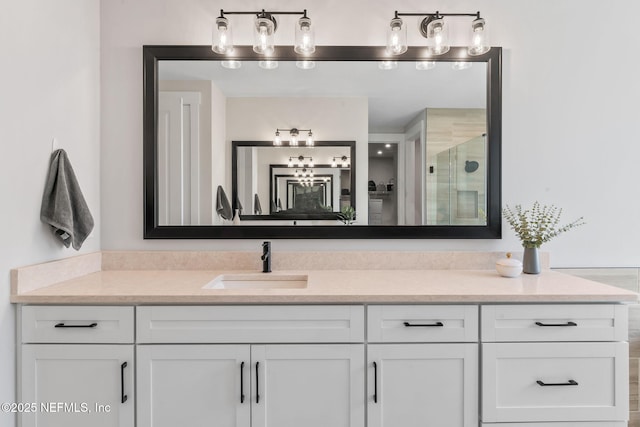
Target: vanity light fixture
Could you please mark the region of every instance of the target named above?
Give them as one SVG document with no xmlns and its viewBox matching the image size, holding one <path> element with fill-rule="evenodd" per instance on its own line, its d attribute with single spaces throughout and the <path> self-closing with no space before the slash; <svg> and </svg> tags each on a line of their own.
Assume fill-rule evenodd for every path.
<svg viewBox="0 0 640 427">
<path fill-rule="evenodd" d="M 440 55 L 444 54 L 450 50 L 449 37 L 449 27 L 443 18 L 448 17 L 475 17 L 471 24 L 470 42 L 467 48 L 467 53 L 471 56 L 481 55 L 489 51 L 490 47 L 487 40 L 486 21 L 480 17 L 480 12 L 474 13 L 441 13 L 437 11 L 434 13 L 401 13 L 395 11 L 394 17 L 391 21 L 387 34 L 387 53 L 393 55 L 399 55 L 407 51 L 408 47 L 407 44 L 406 27 L 401 17 L 406 16 L 413 16 L 424 17 L 420 23 L 419 28 L 421 35 L 429 40 L 427 50 L 430 55 Z"/>
<path fill-rule="evenodd" d="M 299 132 L 309 132 L 305 141 L 305 145 L 308 147 L 314 147 L 314 139 L 313 134 L 311 129 L 299 129 L 295 128 L 287 129 L 281 129 L 277 128 L 275 134 L 273 142 L 273 146 L 283 146 L 280 134 L 281 131 L 285 132 L 286 131 L 290 133 L 289 146 L 299 146 Z"/>
<path fill-rule="evenodd" d="M 297 167 L 302 168 L 306 166 L 311 168 L 314 167 L 314 162 L 312 157 L 309 157 L 301 155 L 297 157 L 289 157 L 288 163 L 288 167 L 294 167 L 294 165 L 297 165 Z"/>
<path fill-rule="evenodd" d="M 296 169 L 294 175 L 296 177 L 306 178 L 308 177 L 312 178 L 314 177 L 314 173 L 312 169 L 303 168 L 300 170 Z"/>
<path fill-rule="evenodd" d="M 340 161 L 341 165 L 341 167 L 346 168 L 350 167 L 350 157 L 343 155 L 344 156 L 333 157 L 331 164 L 331 167 L 335 168 L 338 167 L 338 160 Z"/>
<path fill-rule="evenodd" d="M 314 27 L 310 19 L 307 15 L 307 9 L 300 12 L 294 11 L 288 11 L 280 12 L 260 10 L 262 11 L 225 11 L 221 9 L 220 16 L 216 19 L 212 39 L 212 50 L 219 54 L 228 54 L 232 53 L 234 49 L 231 24 L 229 20 L 225 15 L 255 15 L 254 28 L 254 38 L 253 49 L 256 53 L 268 56 L 274 53 L 274 35 L 278 27 L 276 15 L 303 15 L 296 23 L 295 30 L 295 40 L 294 51 L 299 54 L 304 55 L 309 55 L 315 52 L 315 40 Z"/>
</svg>

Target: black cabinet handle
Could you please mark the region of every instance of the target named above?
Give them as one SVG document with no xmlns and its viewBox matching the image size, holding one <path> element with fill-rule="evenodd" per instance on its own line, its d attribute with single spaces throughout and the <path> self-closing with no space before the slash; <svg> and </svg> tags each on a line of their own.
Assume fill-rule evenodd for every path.
<svg viewBox="0 0 640 427">
<path fill-rule="evenodd" d="M 378 402 L 377 383 L 378 382 L 377 377 L 377 364 L 374 360 L 373 364 L 374 370 L 374 390 L 373 399 L 374 403 L 377 403 Z"/>
<path fill-rule="evenodd" d="M 256 403 L 259 403 L 260 399 L 259 388 L 259 362 L 256 362 Z"/>
<path fill-rule="evenodd" d="M 240 402 L 243 403 L 245 398 L 244 391 L 243 387 L 244 383 L 243 375 L 245 362 L 243 361 L 240 366 Z"/>
<path fill-rule="evenodd" d="M 541 380 L 537 380 L 536 383 L 540 386 L 577 386 L 578 384 L 579 383 L 574 380 L 568 380 L 568 382 L 564 383 L 545 383 Z"/>
<path fill-rule="evenodd" d="M 577 326 L 577 323 L 573 322 L 574 321 L 569 321 L 565 323 L 543 323 L 538 321 L 534 323 L 538 326 L 545 327 L 562 327 L 573 326 Z"/>
<path fill-rule="evenodd" d="M 56 328 L 93 328 L 97 327 L 98 323 L 94 323 L 83 325 L 67 325 L 64 323 L 59 323 L 54 326 Z"/>
<path fill-rule="evenodd" d="M 404 326 L 407 327 L 443 327 L 444 325 L 442 322 L 438 321 L 438 322 L 430 324 L 412 324 L 408 322 L 404 322 Z"/>
<path fill-rule="evenodd" d="M 121 403 L 123 403 L 123 404 L 127 401 L 128 397 L 125 393 L 124 386 L 124 370 L 127 366 L 127 362 L 126 361 L 121 364 Z"/>
</svg>

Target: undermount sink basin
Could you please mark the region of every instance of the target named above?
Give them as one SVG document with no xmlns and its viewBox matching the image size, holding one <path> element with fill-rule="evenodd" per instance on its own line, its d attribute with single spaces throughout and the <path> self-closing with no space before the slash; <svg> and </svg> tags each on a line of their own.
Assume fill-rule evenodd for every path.
<svg viewBox="0 0 640 427">
<path fill-rule="evenodd" d="M 241 274 L 225 274 L 217 276 L 215 279 L 205 285 L 202 289 L 292 289 L 307 288 L 308 275 L 293 274 L 261 273 L 243 273 Z"/>
</svg>

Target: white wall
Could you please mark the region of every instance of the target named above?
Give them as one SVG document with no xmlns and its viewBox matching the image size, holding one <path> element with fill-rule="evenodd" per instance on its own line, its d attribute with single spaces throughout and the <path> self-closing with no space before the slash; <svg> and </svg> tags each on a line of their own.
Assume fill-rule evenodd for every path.
<svg viewBox="0 0 640 427">
<path fill-rule="evenodd" d="M 551 252 L 552 266 L 637 266 L 640 262 L 639 239 L 640 198 L 636 189 L 640 178 L 640 146 L 637 142 L 637 128 L 640 115 L 640 81 L 635 50 L 640 44 L 640 32 L 636 31 L 640 2 L 621 0 L 541 0 L 525 3 L 509 0 L 400 0 L 393 2 L 350 1 L 250 0 L 235 4 L 236 9 L 296 10 L 306 7 L 316 26 L 318 45 L 383 45 L 386 27 L 395 10 L 466 12 L 480 10 L 490 26 L 493 43 L 504 47 L 503 76 L 503 201 L 507 204 L 541 202 L 562 205 L 567 221 L 583 214 L 588 224 L 554 240 L 543 248 Z M 229 8 L 230 2 L 203 0 L 131 0 L 102 2 L 102 191 L 104 249 L 229 249 L 258 251 L 258 240 L 226 241 L 144 241 L 142 237 L 142 44 L 209 44 L 212 24 L 220 8 Z M 446 240 L 396 240 L 372 241 L 300 240 L 275 242 L 275 250 L 389 249 L 410 250 L 518 250 L 519 244 L 510 229 L 505 226 L 503 240 L 491 241 Z M 284 16 L 275 40 L 280 44 L 290 43 L 294 18 Z M 240 20 L 234 30 L 237 44 L 251 44 L 248 20 Z M 412 22 L 408 24 L 410 44 L 423 43 Z"/>
<path fill-rule="evenodd" d="M 0 140 L 2 151 L 0 158 L 0 222 L 2 226 L 2 242 L 0 249 L 0 402 L 15 402 L 15 337 L 14 308 L 9 302 L 9 269 L 17 267 L 77 255 L 76 250 L 64 248 L 39 219 L 40 205 L 51 152 L 51 141 L 54 136 L 67 152 L 95 221 L 94 235 L 86 241 L 80 253 L 94 252 L 100 249 L 100 62 L 99 53 L 100 25 L 98 0 L 20 0 L 3 2 L 0 15 Z M 13 415 L 0 412 L 0 425 L 9 427 L 15 424 Z"/>
</svg>

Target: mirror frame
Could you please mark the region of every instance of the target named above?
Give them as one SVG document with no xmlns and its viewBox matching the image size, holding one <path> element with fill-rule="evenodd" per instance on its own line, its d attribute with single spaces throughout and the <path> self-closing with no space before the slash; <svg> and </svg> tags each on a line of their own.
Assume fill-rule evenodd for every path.
<svg viewBox="0 0 640 427">
<path fill-rule="evenodd" d="M 245 147 L 269 147 L 274 148 L 272 141 L 232 141 L 232 190 L 231 194 L 232 200 L 232 208 L 234 212 L 237 207 L 238 176 L 237 173 L 238 148 Z M 355 141 L 315 141 L 315 147 L 328 147 L 349 148 L 351 161 L 350 168 L 350 188 L 351 206 L 356 207 L 356 145 Z M 253 215 L 240 215 L 241 221 L 252 220 L 282 220 L 290 221 L 307 220 L 337 220 L 337 212 L 321 214 L 297 214 L 292 217 L 277 214 Z M 271 173 L 269 177 L 270 185 L 270 195 L 269 206 L 273 196 L 272 188 Z M 279 165 L 270 165 L 270 172 L 273 166 L 287 167 L 286 163 Z"/>
<path fill-rule="evenodd" d="M 158 187 L 157 172 L 158 60 L 222 60 L 221 56 L 213 52 L 209 45 L 144 45 L 143 50 L 143 176 L 144 208 L 143 213 L 144 239 L 379 239 L 501 239 L 501 181 L 502 99 L 502 47 L 493 47 L 485 54 L 468 58 L 465 47 L 453 47 L 445 54 L 433 58 L 425 56 L 425 49 L 421 47 L 409 47 L 407 52 L 392 59 L 399 61 L 433 60 L 439 62 L 469 61 L 487 63 L 487 131 L 488 137 L 487 152 L 487 225 L 393 225 L 356 225 L 349 226 L 309 225 L 281 226 L 228 225 L 164 226 L 158 224 L 158 212 L 157 201 Z M 390 59 L 383 46 L 318 46 L 313 56 L 313 61 L 377 61 Z M 234 59 L 248 61 L 260 60 L 261 56 L 253 52 L 252 46 L 235 46 Z M 289 61 L 298 59 L 291 46 L 276 46 L 272 60 Z"/>
</svg>

